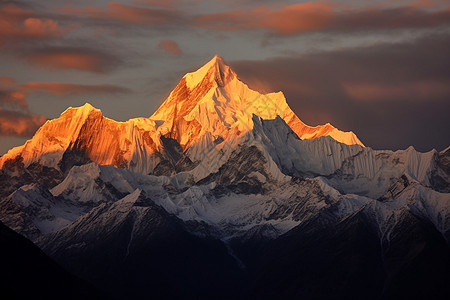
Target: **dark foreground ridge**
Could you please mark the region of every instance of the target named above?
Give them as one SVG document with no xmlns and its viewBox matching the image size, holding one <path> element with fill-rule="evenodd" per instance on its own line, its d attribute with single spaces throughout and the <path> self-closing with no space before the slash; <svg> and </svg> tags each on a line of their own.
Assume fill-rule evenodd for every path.
<svg viewBox="0 0 450 300">
<path fill-rule="evenodd" d="M 0 222 L 0 258 L 1 262 L 0 295 L 0 299 L 91 299 L 112 299 L 100 292 L 92 285 L 72 275 L 66 271 L 45 254 L 36 246 L 30 241 L 10 229 Z"/>
</svg>

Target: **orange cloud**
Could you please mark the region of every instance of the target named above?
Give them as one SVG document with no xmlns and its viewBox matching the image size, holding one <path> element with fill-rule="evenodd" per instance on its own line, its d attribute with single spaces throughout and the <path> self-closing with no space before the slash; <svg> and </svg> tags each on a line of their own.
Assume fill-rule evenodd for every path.
<svg viewBox="0 0 450 300">
<path fill-rule="evenodd" d="M 25 113 L 14 111 L 5 111 L 0 109 L 0 136 L 29 136 L 33 135 L 36 131 L 47 119 L 42 115 L 35 114 Z"/>
<path fill-rule="evenodd" d="M 169 53 L 171 53 L 177 55 L 181 55 L 182 53 L 182 51 L 179 46 L 175 41 L 171 40 L 163 40 L 158 44 L 158 48 L 162 49 Z"/>
<path fill-rule="evenodd" d="M 281 7 L 276 9 L 266 6 L 259 6 L 250 11 L 235 11 L 205 15 L 199 17 L 195 20 L 195 24 L 222 30 L 229 30 L 252 29 L 258 28 L 269 29 L 280 33 L 289 34 L 316 30 L 324 28 L 330 24 L 334 16 L 334 9 L 332 5 L 326 2 L 305 2 Z"/>
<path fill-rule="evenodd" d="M 175 21 L 177 17 L 173 11 L 162 9 L 136 7 L 115 2 L 108 2 L 105 8 L 101 8 L 96 6 L 91 6 L 79 9 L 74 7 L 71 5 L 67 5 L 58 9 L 61 12 L 71 15 L 82 15 L 101 20 L 113 20 L 127 23 L 145 25 L 151 25 Z"/>
<path fill-rule="evenodd" d="M 60 35 L 65 31 L 58 27 L 58 22 L 53 20 L 48 19 L 28 18 L 23 21 L 24 28 L 23 29 L 23 34 L 29 36 L 39 37 L 46 36 L 56 36 Z"/>
<path fill-rule="evenodd" d="M 20 42 L 28 39 L 49 38 L 59 37 L 69 30 L 74 28 L 74 26 L 60 27 L 57 21 L 50 19 L 37 17 L 33 11 L 22 9 L 14 4 L 10 4 L 0 8 L 0 46 L 8 42 Z"/>
<path fill-rule="evenodd" d="M 289 34 L 322 29 L 330 25 L 333 19 L 333 8 L 329 3 L 321 2 L 307 2 L 305 3 L 301 3 L 288 6 L 274 14 L 268 9 L 262 9 L 261 11 L 264 16 L 259 22 L 258 26 L 270 28 L 276 31 Z"/>
<path fill-rule="evenodd" d="M 98 85 L 89 85 L 68 83 L 58 82 L 29 82 L 25 84 L 18 87 L 23 92 L 44 91 L 51 94 L 58 95 L 69 95 L 91 93 L 122 93 L 130 91 L 125 88 L 118 86 L 106 84 Z"/>
<path fill-rule="evenodd" d="M 106 53 L 94 50 L 81 48 L 54 48 L 34 52 L 27 55 L 27 59 L 33 64 L 42 67 L 53 69 L 73 69 L 93 72 L 98 73 L 102 73 L 106 72 L 115 66 L 119 61 L 118 59 Z"/>
<path fill-rule="evenodd" d="M 390 7 L 386 5 L 380 5 L 376 7 L 362 7 L 358 8 L 347 5 L 339 5 L 321 1 L 315 2 L 309 2 L 280 6 L 260 6 L 250 10 L 240 10 L 209 14 L 199 16 L 193 21 L 196 26 L 219 30 L 235 30 L 264 29 L 280 34 L 298 34 L 306 32 L 325 31 L 335 30 L 340 31 L 375 30 L 380 29 L 413 28 L 437 26 L 450 23 L 450 10 L 448 6 L 431 10 L 425 5 L 416 4 L 402 7 Z"/>
</svg>

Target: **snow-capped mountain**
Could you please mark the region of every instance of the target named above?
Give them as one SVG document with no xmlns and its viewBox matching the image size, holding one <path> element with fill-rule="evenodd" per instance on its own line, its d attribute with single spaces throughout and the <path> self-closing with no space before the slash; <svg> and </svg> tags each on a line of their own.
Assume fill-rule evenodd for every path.
<svg viewBox="0 0 450 300">
<path fill-rule="evenodd" d="M 25 145 L 14 148 L 0 158 L 0 169 L 7 160 L 21 156 L 26 167 L 35 162 L 45 166 L 57 168 L 68 168 L 74 163 L 93 161 L 99 164 L 113 165 L 120 168 L 128 168 L 136 172 L 147 174 L 153 171 L 164 155 L 161 155 L 163 145 L 160 136 L 168 137 L 176 140 L 191 162 L 201 160 L 203 150 L 214 145 L 219 140 L 225 139 L 230 135 L 241 135 L 253 128 L 252 118 L 253 114 L 265 119 L 273 119 L 279 114 L 301 139 L 310 139 L 322 136 L 330 136 L 342 143 L 363 145 L 353 132 L 343 132 L 328 124 L 322 126 L 310 127 L 301 122 L 288 105 L 282 93 L 261 94 L 248 88 L 224 62 L 222 58 L 216 55 L 212 60 L 195 72 L 186 74 L 157 111 L 149 118 L 137 118 L 124 122 L 117 122 L 103 116 L 101 111 L 88 104 L 77 108 L 69 108 L 56 119 L 47 121 Z"/>
<path fill-rule="evenodd" d="M 376 150 L 364 146 L 352 132 L 343 132 L 329 125 L 310 127 L 301 122 L 289 107 L 282 93 L 261 94 L 248 88 L 218 55 L 196 72 L 187 74 L 152 117 L 117 122 L 103 116 L 100 110 L 87 104 L 79 108 L 68 108 L 59 118 L 46 122 L 25 145 L 12 149 L 0 159 L 0 221 L 37 243 L 45 252 L 74 274 L 124 298 L 139 298 L 152 293 L 155 298 L 229 298 L 341 299 L 356 298 L 387 299 L 402 296 L 431 295 L 436 299 L 449 297 L 450 268 L 440 268 L 450 263 L 450 147 L 442 151 L 418 152 L 412 147 L 400 151 Z"/>
</svg>

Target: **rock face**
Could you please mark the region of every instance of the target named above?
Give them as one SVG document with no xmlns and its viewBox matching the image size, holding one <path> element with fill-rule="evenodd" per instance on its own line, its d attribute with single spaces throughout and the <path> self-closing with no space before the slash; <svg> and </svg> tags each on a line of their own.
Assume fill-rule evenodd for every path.
<svg viewBox="0 0 450 300">
<path fill-rule="evenodd" d="M 198 71 L 186 75 L 153 116 L 119 123 L 104 117 L 100 111 L 87 104 L 80 108 L 70 108 L 57 119 L 48 122 L 23 146 L 13 149 L 0 159 L 0 220 L 41 247 L 45 252 L 70 272 L 123 299 L 153 297 L 159 299 L 275 299 L 391 299 L 407 297 L 411 299 L 448 299 L 450 274 L 450 185 L 449 150 L 420 153 L 411 147 L 400 151 L 376 150 L 363 146 L 354 134 L 341 132 L 330 125 L 310 127 L 302 123 L 290 109 L 281 92 L 263 95 L 249 89 L 217 55 Z"/>
</svg>

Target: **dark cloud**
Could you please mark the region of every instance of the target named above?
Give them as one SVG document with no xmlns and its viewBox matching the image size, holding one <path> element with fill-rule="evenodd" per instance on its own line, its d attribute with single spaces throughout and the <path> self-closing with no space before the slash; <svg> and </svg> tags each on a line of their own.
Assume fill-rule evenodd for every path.
<svg viewBox="0 0 450 300">
<path fill-rule="evenodd" d="M 231 64 L 243 80 L 253 88 L 284 92 L 289 104 L 302 120 L 312 125 L 330 122 L 342 130 L 354 130 L 365 144 L 377 149 L 401 149 L 412 145 L 423 152 L 432 148 L 442 149 L 449 146 L 450 138 L 449 130 L 450 126 L 450 61 L 447 56 L 450 51 L 450 35 L 433 35 L 413 42 L 400 44 L 381 44 L 363 48 L 355 48 L 287 57 L 274 58 L 262 61 L 236 61 Z"/>
<path fill-rule="evenodd" d="M 31 49 L 22 55 L 32 64 L 36 66 L 53 69 L 73 69 L 93 72 L 98 73 L 105 73 L 110 71 L 122 63 L 121 59 L 114 55 L 104 51 L 91 48 L 73 47 L 45 47 L 47 48 Z"/>
<path fill-rule="evenodd" d="M 181 55 L 182 53 L 182 51 L 179 46 L 175 41 L 166 39 L 167 40 L 163 40 L 158 44 L 158 48 L 162 49 L 169 53 L 177 55 Z"/>
<path fill-rule="evenodd" d="M 288 35 L 306 33 L 304 32 L 333 31 L 346 32 L 387 29 L 418 28 L 426 28 L 450 24 L 450 10 L 448 5 L 443 8 L 430 10 L 427 6 L 423 6 L 419 4 L 400 7 L 382 6 L 362 7 L 353 7 L 348 4 L 338 4 L 330 2 L 314 1 L 285 5 L 265 5 L 254 7 L 249 10 L 237 10 L 199 15 L 193 23 L 198 26 L 215 30 L 232 31 L 254 29 L 265 29 L 277 34 Z"/>
</svg>

